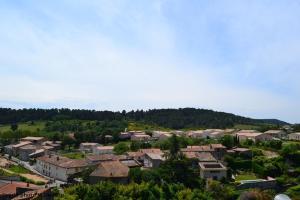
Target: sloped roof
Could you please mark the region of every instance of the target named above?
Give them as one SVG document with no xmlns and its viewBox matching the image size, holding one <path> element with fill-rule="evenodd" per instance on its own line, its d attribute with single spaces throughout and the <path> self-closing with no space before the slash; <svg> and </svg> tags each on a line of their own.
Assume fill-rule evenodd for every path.
<svg viewBox="0 0 300 200">
<path fill-rule="evenodd" d="M 128 177 L 129 169 L 126 165 L 123 164 L 119 161 L 107 161 L 99 164 L 97 168 L 90 174 L 90 176 L 99 177 L 103 177 L 108 178 L 112 177 L 113 178 Z"/>
</svg>

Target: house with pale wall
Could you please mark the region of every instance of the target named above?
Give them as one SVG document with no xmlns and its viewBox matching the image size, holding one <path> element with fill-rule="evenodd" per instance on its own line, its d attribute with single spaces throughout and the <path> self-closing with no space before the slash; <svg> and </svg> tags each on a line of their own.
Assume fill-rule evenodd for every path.
<svg viewBox="0 0 300 200">
<path fill-rule="evenodd" d="M 67 182 L 69 177 L 73 175 L 82 171 L 88 167 L 88 165 L 87 161 L 83 159 L 79 160 L 71 159 L 65 157 L 54 155 L 44 155 L 44 156 L 36 158 L 36 170 L 40 173 L 46 176 L 62 181 Z"/>
</svg>

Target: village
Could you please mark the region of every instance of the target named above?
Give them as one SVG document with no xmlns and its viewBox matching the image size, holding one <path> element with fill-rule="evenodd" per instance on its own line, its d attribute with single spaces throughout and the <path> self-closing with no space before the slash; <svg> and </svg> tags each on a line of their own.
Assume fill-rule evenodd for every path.
<svg viewBox="0 0 300 200">
<path fill-rule="evenodd" d="M 173 137 L 202 141 L 202 145 L 187 145 L 179 150 L 180 154 L 186 158 L 191 159 L 193 163 L 199 170 L 198 176 L 207 182 L 213 180 L 234 182 L 237 189 L 247 189 L 251 188 L 268 189 L 278 189 L 278 178 L 270 176 L 257 177 L 252 168 L 246 170 L 243 166 L 239 169 L 239 166 L 233 165 L 229 158 L 243 158 L 248 165 L 253 165 L 253 159 L 261 145 L 266 143 L 271 144 L 292 143 L 300 141 L 300 133 L 294 132 L 288 128 L 283 128 L 279 130 L 269 130 L 265 132 L 261 132 L 254 130 L 220 129 L 210 129 L 190 131 L 152 131 L 151 133 L 143 131 L 127 131 L 119 133 L 119 138 L 126 147 L 122 152 L 117 151 L 118 144 L 108 143 L 106 145 L 97 143 L 86 142 L 80 143 L 79 148 L 70 150 L 62 150 L 61 141 L 53 141 L 43 137 L 34 137 L 30 136 L 22 138 L 18 142 L 4 146 L 2 149 L 2 155 L 0 159 L 1 174 L 0 181 L 0 193 L 1 199 L 33 199 L 33 197 L 42 197 L 51 199 L 51 193 L 53 188 L 57 188 L 58 190 L 62 187 L 83 182 L 94 184 L 104 181 L 109 181 L 120 184 L 127 184 L 131 182 L 130 171 L 134 169 L 147 170 L 159 168 L 161 164 L 165 162 L 170 153 L 168 149 L 160 148 L 152 144 L 161 143 L 169 140 Z M 278 157 L 279 153 L 271 148 L 261 148 L 260 156 L 266 159 L 270 159 Z M 134 151 L 128 147 L 131 144 L 144 144 L 145 148 L 138 148 Z M 224 138 L 233 139 L 235 142 L 229 145 Z M 106 140 L 109 141 L 112 136 L 106 135 Z M 20 170 L 13 170 L 18 167 Z"/>
</svg>

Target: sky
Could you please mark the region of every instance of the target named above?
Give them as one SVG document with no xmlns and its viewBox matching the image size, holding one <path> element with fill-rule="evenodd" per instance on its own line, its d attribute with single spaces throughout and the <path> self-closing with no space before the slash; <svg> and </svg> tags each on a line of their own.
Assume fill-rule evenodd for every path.
<svg viewBox="0 0 300 200">
<path fill-rule="evenodd" d="M 300 122 L 300 1 L 296 0 L 188 0 L 47 0 L 43 1 L 33 0 L 0 0 L 0 107 L 23 108 L 72 108 L 106 110 L 132 110 L 140 109 L 193 107 L 228 112 L 254 118 L 276 118 L 293 123 Z"/>
</svg>

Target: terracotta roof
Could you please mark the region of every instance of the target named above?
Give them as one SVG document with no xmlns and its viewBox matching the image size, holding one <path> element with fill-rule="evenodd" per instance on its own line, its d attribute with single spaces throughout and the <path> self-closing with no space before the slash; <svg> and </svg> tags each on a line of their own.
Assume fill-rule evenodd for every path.
<svg viewBox="0 0 300 200">
<path fill-rule="evenodd" d="M 216 160 L 212 155 L 211 153 L 207 152 L 198 152 L 197 155 L 198 160 L 201 161 L 207 161 L 205 162 L 212 161 L 216 161 Z"/>
<path fill-rule="evenodd" d="M 113 150 L 114 148 L 114 146 L 99 146 L 95 148 L 98 150 Z"/>
<path fill-rule="evenodd" d="M 37 190 L 35 189 L 40 189 L 40 187 L 36 185 L 32 184 L 28 184 L 24 182 L 14 182 L 10 183 L 7 183 L 0 186 L 0 196 L 3 195 L 16 194 L 16 189 L 19 188 L 28 188 L 33 189 Z"/>
<path fill-rule="evenodd" d="M 256 132 L 238 132 L 237 135 L 238 136 L 252 137 L 256 137 L 263 134 L 264 133 Z"/>
<path fill-rule="evenodd" d="M 94 162 L 101 161 L 103 161 L 114 160 L 115 156 L 116 155 L 108 154 L 103 154 L 101 155 L 88 155 L 86 156 L 87 160 Z"/>
<path fill-rule="evenodd" d="M 118 178 L 121 177 L 128 177 L 129 169 L 126 165 L 123 164 L 119 161 L 107 161 L 99 164 L 95 171 L 92 172 L 90 176 L 103 177 L 109 178 L 110 177 Z"/>
<path fill-rule="evenodd" d="M 66 157 L 52 155 L 50 158 L 49 155 L 45 155 L 41 157 L 36 158 L 38 159 L 37 160 L 43 161 L 51 164 L 57 166 L 65 168 L 72 168 L 83 167 L 87 166 L 87 161 L 82 159 L 78 160 L 72 159 L 70 159 Z"/>
<path fill-rule="evenodd" d="M 24 193 L 13 198 L 12 200 L 23 200 L 34 199 L 38 197 L 42 194 L 49 191 L 50 190 L 52 189 L 50 188 L 44 188 L 42 189 L 35 190 L 31 191 L 28 191 Z"/>
<path fill-rule="evenodd" d="M 149 149 L 140 149 L 139 151 L 143 153 L 162 153 L 162 151 L 158 148 L 151 148 Z"/>
<path fill-rule="evenodd" d="M 224 145 L 220 144 L 210 144 L 212 148 L 226 148 Z"/>
<path fill-rule="evenodd" d="M 184 152 L 184 155 L 188 158 L 195 158 L 199 160 L 199 161 L 206 162 L 216 161 L 216 160 L 212 155 L 211 153 L 207 152 Z"/>
<path fill-rule="evenodd" d="M 42 140 L 45 138 L 43 137 L 37 137 L 27 136 L 29 137 L 21 138 L 21 140 L 29 140 L 33 141 Z"/>
<path fill-rule="evenodd" d="M 25 141 L 21 142 L 12 146 L 12 147 L 17 148 L 30 144 L 33 144 L 29 141 Z"/>
<path fill-rule="evenodd" d="M 280 130 L 269 130 L 263 133 L 272 134 L 277 134 L 284 133 L 284 131 Z"/>
<path fill-rule="evenodd" d="M 191 152 L 197 152 L 206 151 L 211 152 L 209 151 L 214 151 L 214 149 L 213 149 L 208 145 L 205 145 L 201 146 L 189 146 L 186 148 L 182 148 L 181 151 L 184 152 L 188 151 Z"/>
<path fill-rule="evenodd" d="M 34 150 L 38 148 L 34 145 L 30 144 L 28 145 L 26 145 L 19 148 L 23 150 L 33 149 Z"/>
<path fill-rule="evenodd" d="M 147 156 L 153 160 L 165 160 L 165 156 L 164 158 L 163 153 L 146 153 Z"/>
</svg>

